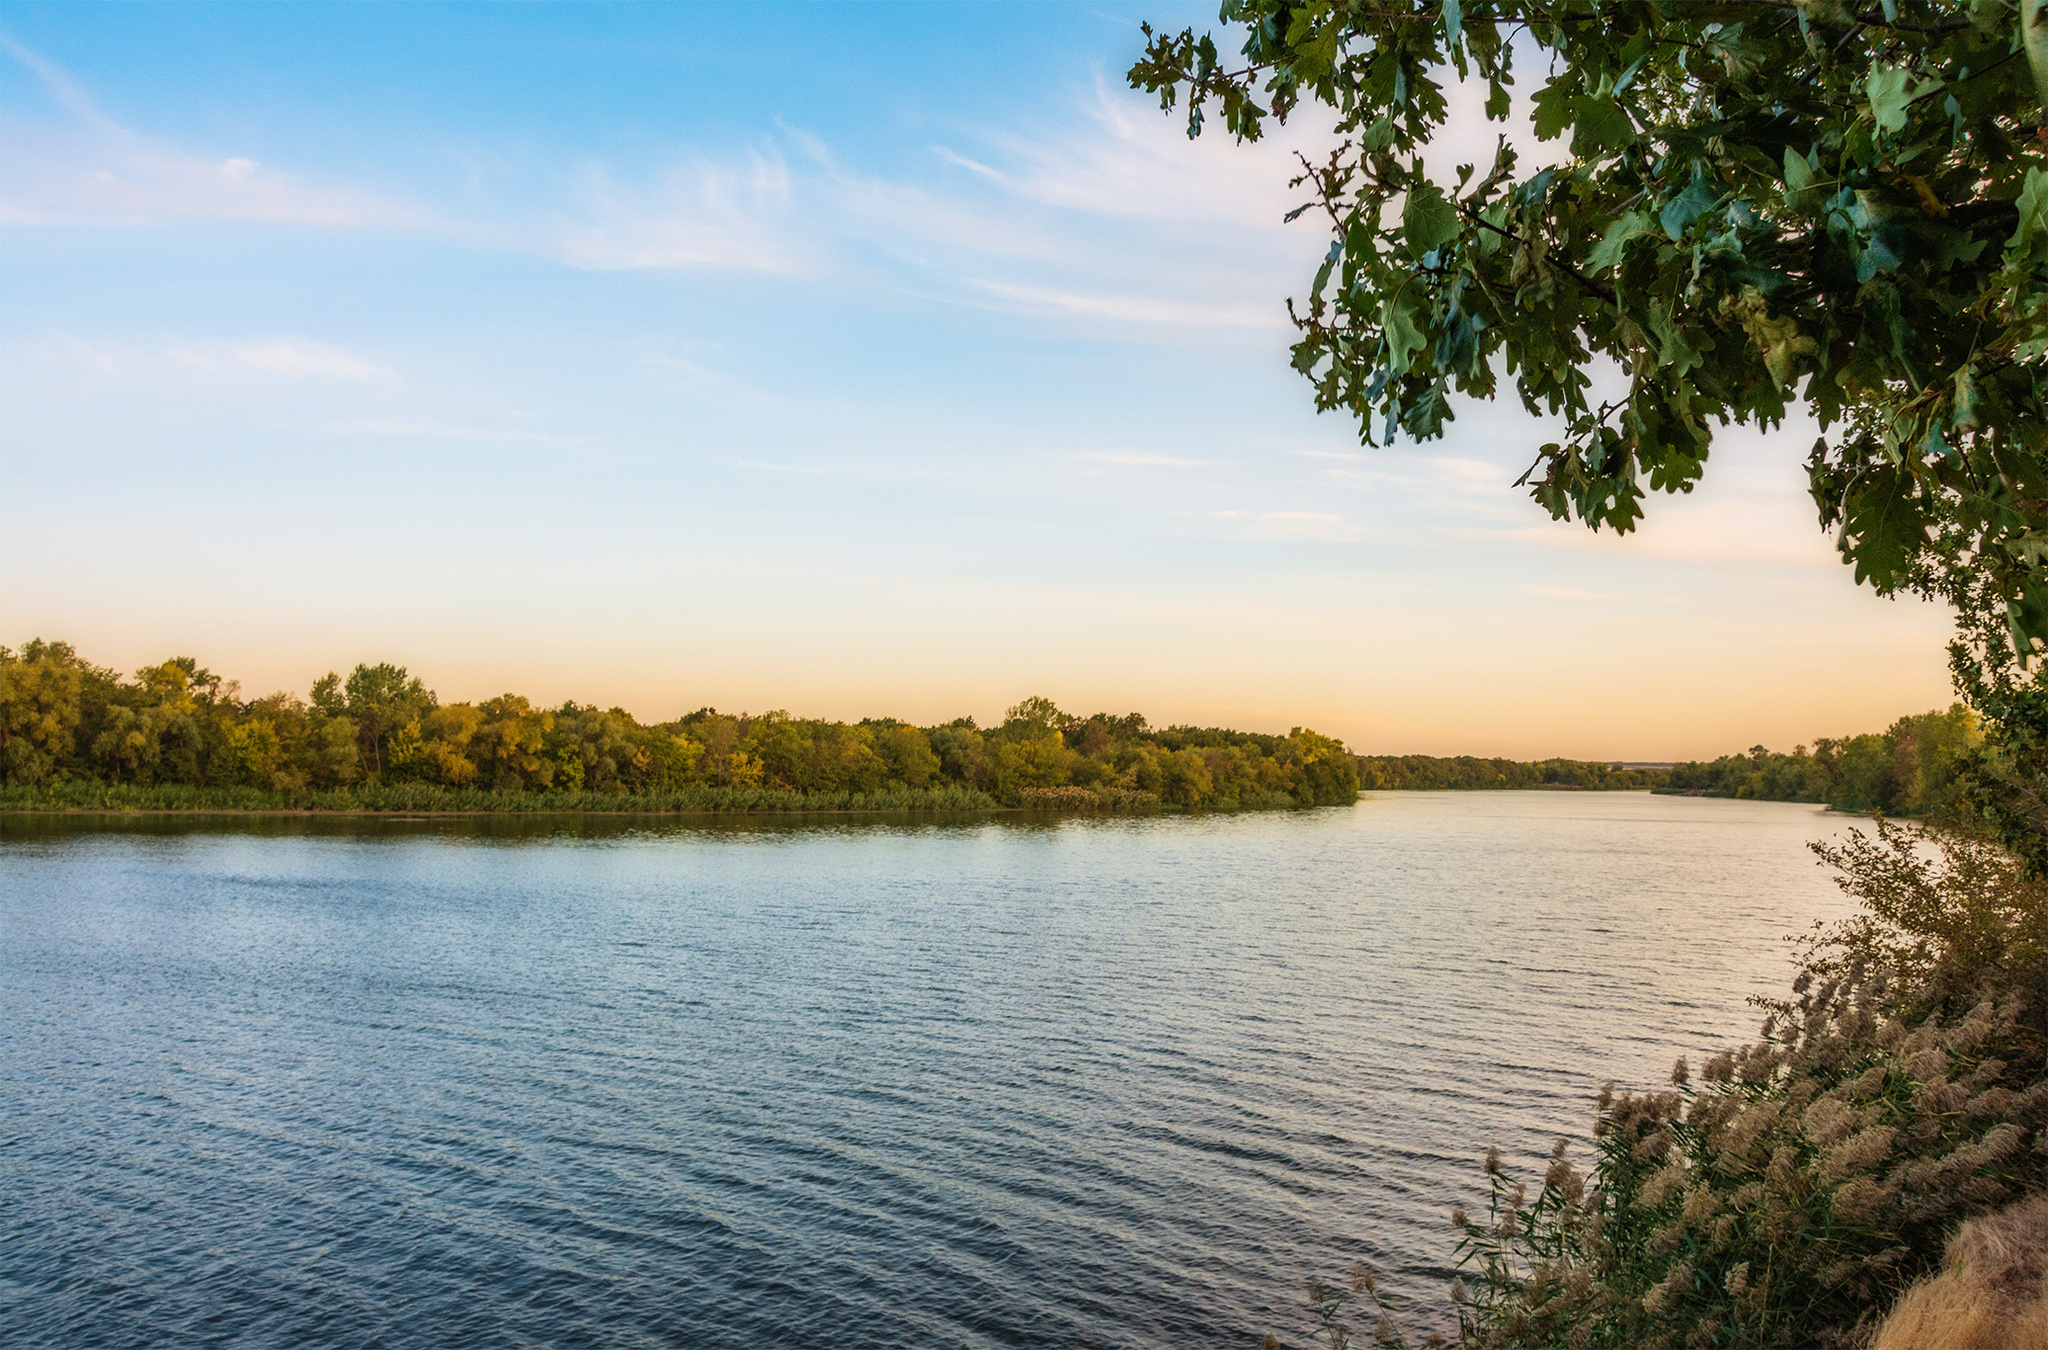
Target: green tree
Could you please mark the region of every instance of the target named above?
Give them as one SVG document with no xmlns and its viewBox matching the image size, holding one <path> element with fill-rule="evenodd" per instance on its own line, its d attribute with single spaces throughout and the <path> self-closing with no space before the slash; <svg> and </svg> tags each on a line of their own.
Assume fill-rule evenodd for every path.
<svg viewBox="0 0 2048 1350">
<path fill-rule="evenodd" d="M 222 743 L 209 769 L 209 782 L 228 786 L 253 786 L 275 791 L 293 791 L 308 785 L 312 731 L 308 706 L 290 693 L 280 692 L 250 702 L 240 709 L 240 716 L 225 727 Z"/>
<path fill-rule="evenodd" d="M 409 729 L 408 741 L 417 744 L 422 729 L 417 725 L 436 706 L 437 700 L 419 678 L 409 676 L 405 668 L 381 662 L 374 666 L 358 664 L 340 688 L 339 710 L 355 722 L 361 743 L 365 769 L 371 776 L 381 778 L 387 769 L 392 740 Z M 315 688 L 317 704 L 324 686 L 330 707 L 333 703 L 335 675 L 331 672 Z"/>
<path fill-rule="evenodd" d="M 1941 814 L 1949 811 L 1957 804 L 1959 776 L 1975 756 L 1984 739 L 1979 717 L 1959 702 L 1944 712 L 1932 712 L 1901 718 L 1885 733 L 1894 746 L 1895 777 L 1901 788 L 1894 810 L 1903 815 Z"/>
<path fill-rule="evenodd" d="M 1899 791 L 1896 760 L 1891 743 L 1882 735 L 1866 734 L 1850 738 L 1842 745 L 1836 804 L 1848 810 L 1895 812 Z"/>
<path fill-rule="evenodd" d="M 1050 733 L 1062 733 L 1071 720 L 1051 699 L 1041 696 L 1030 696 L 1008 710 L 999 733 L 1008 738 L 1020 740 L 1034 739 Z"/>
<path fill-rule="evenodd" d="M 877 730 L 873 739 L 874 750 L 884 763 L 890 780 L 914 789 L 925 787 L 941 774 L 941 762 L 925 733 L 917 727 L 900 724 L 895 724 Z"/>
<path fill-rule="evenodd" d="M 644 785 L 646 757 L 634 720 L 620 708 L 602 710 L 569 701 L 553 712 L 553 728 L 547 738 L 547 753 L 558 765 L 556 777 L 559 786 L 601 792 L 632 791 Z"/>
<path fill-rule="evenodd" d="M 1956 786 L 1959 810 L 1969 819 L 2020 858 L 2033 877 L 2048 878 L 2048 663 L 2038 666 L 2030 679 L 2017 660 L 1991 604 L 1978 603 L 1961 606 L 1962 634 L 1950 647 L 1951 665 L 1958 690 L 1982 720 L 1982 741 Z M 1988 583 L 1979 590 L 1979 597 L 1994 590 Z"/>
<path fill-rule="evenodd" d="M 705 746 L 688 735 L 672 734 L 665 728 L 649 728 L 635 757 L 643 776 L 643 788 L 650 790 L 675 789 L 702 781 Z"/>
<path fill-rule="evenodd" d="M 1207 804 L 1214 786 L 1207 759 L 1198 749 L 1183 749 L 1160 756 L 1161 796 L 1166 802 L 1185 807 L 1199 807 Z"/>
<path fill-rule="evenodd" d="M 973 717 L 966 717 L 931 730 L 929 740 L 940 761 L 942 771 L 949 780 L 979 787 L 986 782 L 990 771 L 990 757 L 986 737 L 976 728 Z"/>
<path fill-rule="evenodd" d="M 435 781 L 452 786 L 468 786 L 475 781 L 479 769 L 471 754 L 472 744 L 482 721 L 482 714 L 474 704 L 463 702 L 436 707 L 425 719 L 419 757 L 423 771 Z"/>
<path fill-rule="evenodd" d="M 1069 780 L 1069 773 L 1076 757 L 1056 730 L 1040 729 L 1034 733 L 999 740 L 993 748 L 989 774 L 990 790 L 1009 801 L 1021 789 L 1065 785 Z M 1028 730 L 1038 724 L 1013 720 L 1006 722 L 1006 735 Z"/>
<path fill-rule="evenodd" d="M 1340 805 L 1354 803 L 1358 798 L 1359 780 L 1356 762 L 1340 741 L 1297 726 L 1288 738 L 1293 748 L 1300 775 L 1295 796 L 1302 805 Z"/>
<path fill-rule="evenodd" d="M 231 687 L 189 657 L 178 657 L 138 670 L 133 684 L 117 686 L 98 721 L 89 748 L 94 764 L 112 781 L 198 785 L 208 780 L 208 764 L 236 715 Z"/>
<path fill-rule="evenodd" d="M 0 646 L 0 783 L 34 785 L 58 776 L 73 756 L 75 734 L 83 712 L 82 697 L 88 668 L 68 644 L 34 639 L 17 654 Z"/>
<path fill-rule="evenodd" d="M 1331 110 L 1340 144 L 1295 180 L 1331 242 L 1294 315 L 1293 365 L 1313 382 L 1317 407 L 1350 412 L 1367 443 L 1441 435 L 1455 394 L 1487 400 L 1510 378 L 1525 408 L 1561 421 L 1564 436 L 1536 451 L 1523 481 L 1551 515 L 1629 531 L 1649 490 L 1688 491 L 1700 479 L 1716 430 L 1733 423 L 1775 427 L 1802 405 L 1825 431 L 1807 458 L 1815 504 L 1862 583 L 1965 599 L 1998 616 L 2023 651 L 2048 636 L 2048 400 L 2048 145 L 2037 135 L 2048 78 L 2048 28 L 2037 0 L 1636 0 L 1591 7 L 1562 0 L 1226 0 L 1221 16 L 1242 36 L 1243 61 L 1226 60 L 1212 37 L 1152 32 L 1129 81 L 1185 108 L 1190 136 L 1218 109 L 1231 134 L 1256 140 L 1308 99 Z M 1505 137 L 1491 159 L 1433 178 L 1421 158 L 1450 122 L 1452 77 L 1483 93 L 1489 119 L 1525 118 L 1558 162 L 1525 170 Z M 1517 64 L 1539 75 L 1519 108 L 1511 92 Z"/>
<path fill-rule="evenodd" d="M 810 754 L 809 738 L 785 710 L 771 710 L 746 719 L 740 735 L 740 753 L 758 766 L 759 779 L 786 790 L 803 790 L 807 782 Z M 734 763 L 735 770 L 745 774 L 746 765 L 744 760 Z"/>
<path fill-rule="evenodd" d="M 554 720 L 550 713 L 534 708 L 526 697 L 508 693 L 478 704 L 479 720 L 470 743 L 479 768 L 493 788 L 514 791 L 551 786 L 556 766 L 542 754 Z"/>
<path fill-rule="evenodd" d="M 807 723 L 811 750 L 807 791 L 843 791 L 864 792 L 876 790 L 888 775 L 889 763 L 875 750 L 873 733 L 868 727 L 820 721 Z"/>
</svg>

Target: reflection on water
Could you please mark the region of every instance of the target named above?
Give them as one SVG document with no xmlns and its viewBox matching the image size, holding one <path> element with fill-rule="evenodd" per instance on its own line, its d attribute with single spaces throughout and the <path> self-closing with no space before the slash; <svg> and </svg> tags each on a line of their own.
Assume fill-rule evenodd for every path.
<svg viewBox="0 0 2048 1350">
<path fill-rule="evenodd" d="M 0 1327 L 24 1344 L 1104 1346 L 1244 1344 L 1291 1321 L 1301 1277 L 1368 1260 L 1426 1298 L 1442 1289 L 1449 1206 L 1471 1198 L 1488 1142 L 1529 1158 L 1584 1124 L 1599 1080 L 1658 1082 L 1672 1058 L 1747 1033 L 1746 994 L 1775 991 L 1787 970 L 1780 936 L 1845 905 L 1801 845 L 1843 825 L 1808 807 L 1629 796 L 1403 793 L 1310 813 L 1088 820 L 166 817 L 0 819 Z"/>
<path fill-rule="evenodd" d="M 773 834 L 919 829 L 955 829 L 999 823 L 1026 831 L 1056 829 L 1073 819 L 1056 813 L 980 812 L 712 813 L 639 815 L 624 813 L 339 814 L 328 812 L 193 812 L 0 813 L 0 840 L 47 840 L 93 835 L 166 835 L 229 834 L 274 838 L 296 837 L 371 840 L 413 838 L 519 840 L 611 840 L 646 835 Z"/>
</svg>

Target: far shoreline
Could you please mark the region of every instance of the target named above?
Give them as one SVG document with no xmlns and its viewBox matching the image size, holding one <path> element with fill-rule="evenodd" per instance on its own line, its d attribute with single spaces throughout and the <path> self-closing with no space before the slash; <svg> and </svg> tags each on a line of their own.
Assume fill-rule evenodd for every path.
<svg viewBox="0 0 2048 1350">
<path fill-rule="evenodd" d="M 237 807 L 233 806 L 87 807 L 64 805 L 0 805 L 0 818 L 124 818 L 260 817 L 265 818 L 415 820 L 466 818 L 741 818 L 837 816 L 1035 816 L 1086 817 L 1090 816 L 1227 815 L 1316 810 L 1346 803 L 1190 807 L 1162 804 L 1081 806 L 1021 805 L 682 808 L 662 807 L 410 808 Z M 1534 784 L 1515 787 L 1447 788 L 1361 788 L 1359 801 L 1382 795 L 1463 795 L 1554 793 L 1609 795 L 1703 795 L 1698 793 L 1664 794 L 1642 787 L 1597 788 L 1564 784 Z"/>
</svg>

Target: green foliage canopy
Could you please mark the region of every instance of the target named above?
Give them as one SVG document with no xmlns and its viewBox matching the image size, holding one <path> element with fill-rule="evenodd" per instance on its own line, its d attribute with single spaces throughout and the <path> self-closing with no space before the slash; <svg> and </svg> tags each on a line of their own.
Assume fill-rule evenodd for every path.
<svg viewBox="0 0 2048 1350">
<path fill-rule="evenodd" d="M 1189 727 L 1154 729 L 1139 714 L 1074 716 L 1042 696 L 1024 699 L 993 729 L 978 728 L 971 717 L 927 729 L 886 718 L 853 723 L 792 717 L 788 712 L 723 714 L 708 706 L 669 722 L 642 724 L 621 708 L 539 707 L 518 693 L 447 704 L 401 666 L 368 663 L 315 680 L 309 703 L 286 691 L 251 700 L 187 656 L 143 668 L 130 679 L 81 659 L 68 644 L 36 640 L 15 651 L 0 646 L 0 805 L 92 805 L 112 797 L 74 789 L 119 786 L 123 801 L 147 800 L 147 789 L 189 789 L 246 800 L 269 793 L 269 805 L 392 803 L 398 808 L 519 809 L 514 800 L 549 794 L 602 798 L 609 808 L 642 809 L 651 801 L 795 808 L 823 799 L 1071 809 L 1162 806 L 1203 809 L 1351 804 L 1358 797 L 1360 761 L 1339 741 L 1299 727 L 1286 736 Z"/>
<path fill-rule="evenodd" d="M 1551 515 L 1627 531 L 1639 521 L 1646 489 L 1688 492 L 1700 478 L 1716 430 L 1732 423 L 1775 427 L 1801 403 L 1825 430 L 1808 459 L 1813 498 L 1860 582 L 1994 604 L 2022 652 L 2048 637 L 2048 414 L 2042 378 L 2048 343 L 2048 152 L 2041 123 L 2048 31 L 2036 0 L 1570 0 L 1225 0 L 1221 18 L 1243 33 L 1243 63 L 1226 62 L 1212 37 L 1152 32 L 1129 81 L 1186 110 L 1191 137 L 1214 109 L 1239 139 L 1257 139 L 1307 98 L 1334 111 L 1340 145 L 1297 178 L 1331 242 L 1294 316 L 1293 365 L 1313 381 L 1317 407 L 1351 412 L 1366 443 L 1441 435 L 1455 394 L 1491 399 L 1507 376 L 1527 409 L 1561 419 L 1564 438 L 1540 449 L 1523 481 Z M 1560 143 L 1563 163 L 1525 173 L 1504 137 L 1490 163 L 1461 166 L 1454 182 L 1432 180 L 1419 155 L 1448 125 L 1452 77 L 1484 89 L 1488 118 L 1516 116 L 1514 68 L 1535 56 L 1543 75 L 1526 107 L 1537 138 Z M 1619 394 L 1603 400 L 1589 371 L 1604 362 L 1617 369 Z"/>
<path fill-rule="evenodd" d="M 1666 773 L 1656 769 L 1558 758 L 1532 762 L 1466 756 L 1446 757 L 1406 756 L 1359 756 L 1361 786 L 1367 790 L 1511 790 L 1534 789 L 1632 790 L 1653 789 L 1666 782 Z"/>
<path fill-rule="evenodd" d="M 1829 804 L 1841 810 L 1874 812 L 1890 817 L 1944 815 L 1961 805 L 1986 743 L 1979 716 L 1959 703 L 1948 709 L 1900 718 L 1884 732 L 1839 738 L 1817 737 L 1811 751 L 1801 745 L 1789 754 L 1771 752 L 1759 744 L 1747 753 L 1673 765 L 1659 792 Z"/>
</svg>

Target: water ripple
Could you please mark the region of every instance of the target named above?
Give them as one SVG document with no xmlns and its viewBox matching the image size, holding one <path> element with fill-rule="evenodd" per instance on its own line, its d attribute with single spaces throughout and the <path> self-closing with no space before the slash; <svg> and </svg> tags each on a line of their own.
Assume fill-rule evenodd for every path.
<svg viewBox="0 0 2048 1350">
<path fill-rule="evenodd" d="M 1674 1054 L 1712 1049 L 1750 1029 L 1745 995 L 1775 990 L 1786 974 L 1780 936 L 1844 906 L 1801 845 L 1842 822 L 1784 805 L 1536 794 L 1416 795 L 1370 798 L 1354 810 L 1193 819 L 799 827 L 390 822 L 106 829 L 0 820 L 0 1324 L 10 1345 L 1117 1347 L 1255 1343 L 1267 1328 L 1294 1326 L 1301 1278 L 1369 1260 L 1422 1300 L 1448 1280 L 1446 1210 L 1475 1198 L 1478 1156 L 1494 1142 L 1525 1162 L 1583 1126 L 1599 1081 L 1658 1082 Z"/>
</svg>

